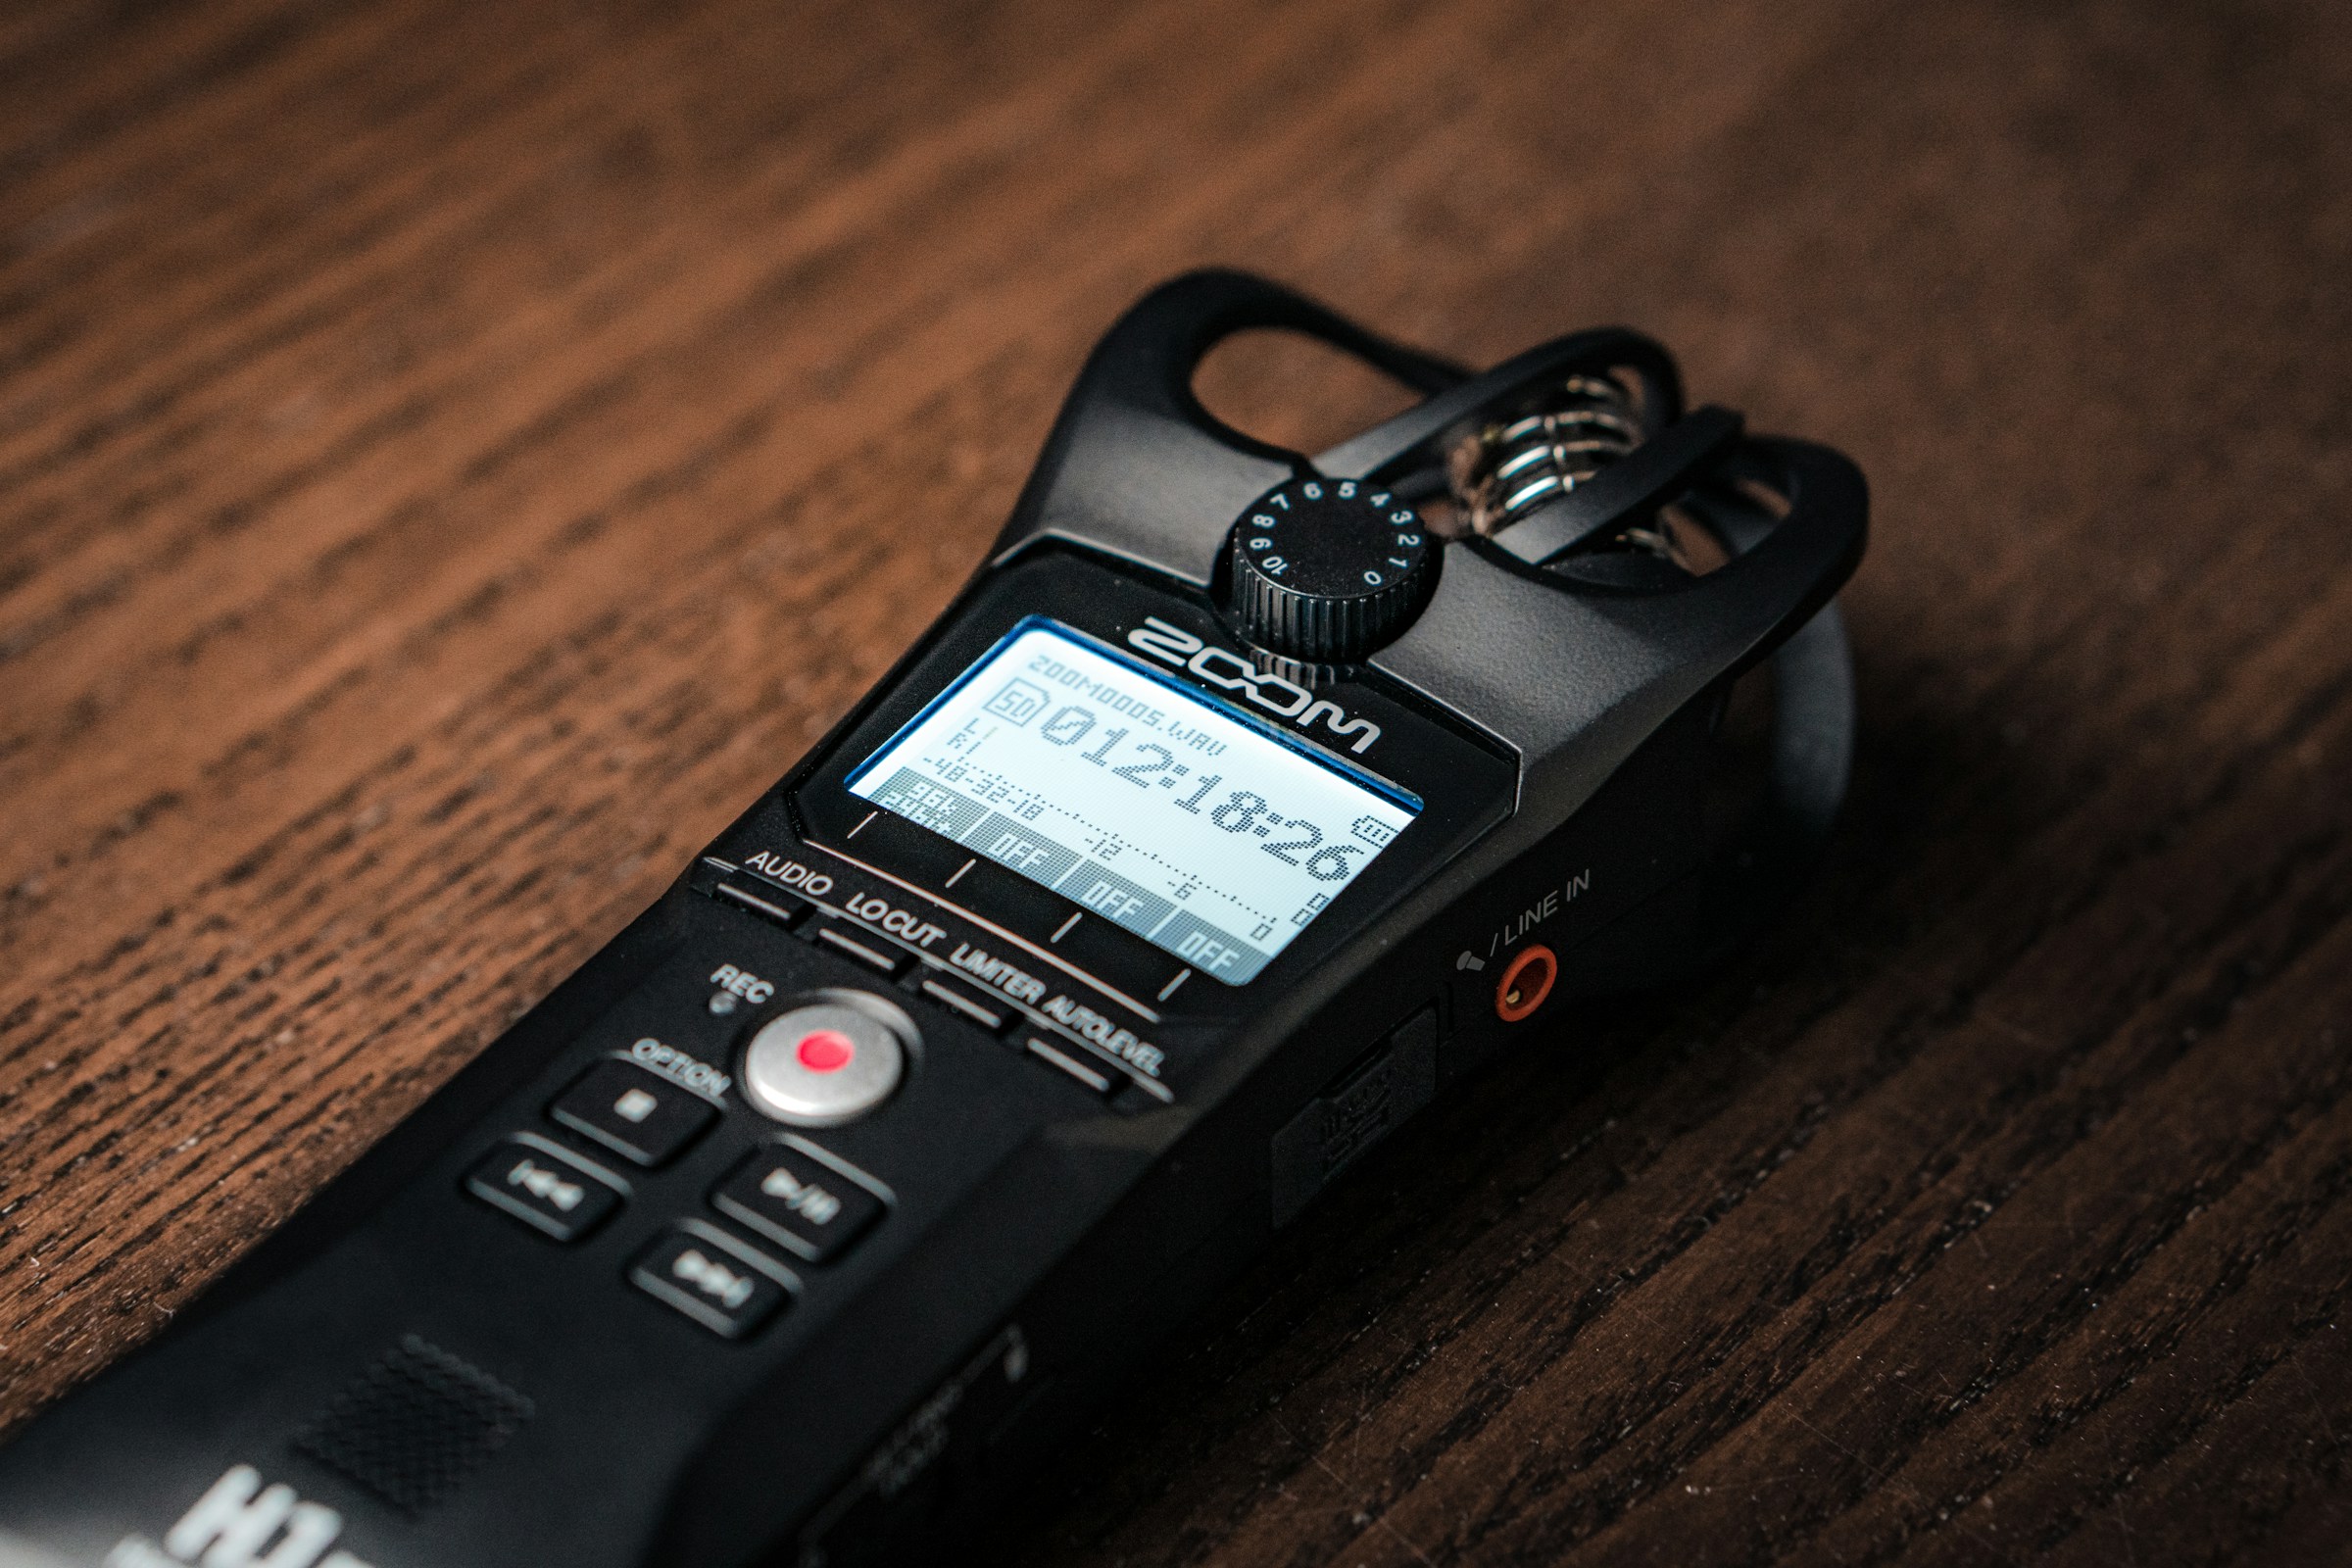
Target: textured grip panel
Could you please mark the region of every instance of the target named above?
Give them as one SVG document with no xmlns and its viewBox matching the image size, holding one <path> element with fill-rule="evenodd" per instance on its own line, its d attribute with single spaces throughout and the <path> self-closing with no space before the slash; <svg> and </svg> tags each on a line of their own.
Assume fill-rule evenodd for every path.
<svg viewBox="0 0 2352 1568">
<path fill-rule="evenodd" d="M 531 1399 L 460 1358 L 411 1334 L 358 1378 L 293 1439 L 293 1446 L 408 1513 L 417 1513 L 447 1496 L 535 1413 Z"/>
</svg>

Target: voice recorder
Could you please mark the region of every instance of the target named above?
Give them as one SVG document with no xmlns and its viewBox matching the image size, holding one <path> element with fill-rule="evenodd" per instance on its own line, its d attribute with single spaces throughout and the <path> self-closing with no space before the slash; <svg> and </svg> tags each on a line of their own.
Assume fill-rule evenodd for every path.
<svg viewBox="0 0 2352 1568">
<path fill-rule="evenodd" d="M 830 735 L 708 848 L 660 901 L 139 1352 L 38 1418 L 0 1454 L 0 1562 L 96 1568 L 740 1568 L 920 1559 L 1054 1453 L 1152 1344 L 1354 1161 L 1453 1081 L 1518 1041 L 1573 1048 L 1571 1000 L 1661 984 L 1714 961 L 1772 916 L 1805 868 L 1843 797 L 1855 713 L 1845 642 L 1832 599 L 1864 549 L 1866 493 L 1857 469 L 1825 447 L 1750 434 L 1723 408 L 1689 410 L 1665 350 L 1631 330 L 1578 332 L 1473 375 L 1247 274 L 1203 271 L 1150 293 L 1095 348 L 994 551 L 946 612 Z M 1241 434 L 1207 414 L 1191 389 L 1203 352 L 1246 327 L 1309 333 L 1421 393 L 1411 409 L 1311 459 Z M 1772 711 L 1743 796 L 1724 713 L 1735 681 L 1767 668 Z"/>
</svg>

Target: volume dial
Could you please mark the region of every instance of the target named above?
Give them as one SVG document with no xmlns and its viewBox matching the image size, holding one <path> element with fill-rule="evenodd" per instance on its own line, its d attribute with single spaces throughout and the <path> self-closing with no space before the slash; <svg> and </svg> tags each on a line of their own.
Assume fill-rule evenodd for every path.
<svg viewBox="0 0 2352 1568">
<path fill-rule="evenodd" d="M 1392 494 L 1355 481 L 1316 478 L 1289 480 L 1256 501 L 1234 526 L 1230 541 L 1231 612 L 1245 635 L 1264 649 L 1290 658 L 1319 662 L 1345 662 L 1360 658 L 1396 636 L 1419 610 L 1428 585 L 1431 562 L 1427 530 L 1414 511 Z"/>
</svg>

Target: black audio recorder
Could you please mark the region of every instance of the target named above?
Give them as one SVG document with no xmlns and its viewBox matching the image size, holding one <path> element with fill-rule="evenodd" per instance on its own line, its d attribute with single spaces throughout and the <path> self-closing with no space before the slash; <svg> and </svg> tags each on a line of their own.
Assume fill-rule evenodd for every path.
<svg viewBox="0 0 2352 1568">
<path fill-rule="evenodd" d="M 0 1563 L 17 1568 L 728 1568 L 924 1560 L 1073 1435 L 1156 1341 L 1364 1152 L 1454 1080 L 1520 1039 L 1570 1040 L 1563 1002 L 1668 983 L 1715 960 L 1782 907 L 1840 806 L 1853 743 L 1853 681 L 1833 597 L 1863 552 L 1867 494 L 1857 469 L 1825 447 L 1750 434 L 1723 408 L 1688 409 L 1665 351 L 1630 330 L 1571 334 L 1475 375 L 1243 273 L 1196 272 L 1146 296 L 1095 349 L 993 554 L 949 609 L 843 723 L 702 854 L 659 902 L 138 1353 L 42 1415 L 0 1453 Z M 1422 395 L 1410 410 L 1311 459 L 1240 434 L 1195 399 L 1192 372 L 1220 337 L 1253 327 L 1301 331 L 1360 358 Z M 1724 712 L 1749 670 L 1771 699 L 1742 773 Z"/>
</svg>

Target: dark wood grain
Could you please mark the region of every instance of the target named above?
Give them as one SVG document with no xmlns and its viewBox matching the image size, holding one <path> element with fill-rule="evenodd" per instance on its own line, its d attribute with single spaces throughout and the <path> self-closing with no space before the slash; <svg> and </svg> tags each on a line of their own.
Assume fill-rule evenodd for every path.
<svg viewBox="0 0 2352 1568">
<path fill-rule="evenodd" d="M 1624 319 L 1674 343 L 1699 395 L 1853 452 L 1875 483 L 1874 550 L 1848 597 L 1868 720 L 1853 814 L 1820 885 L 1738 970 L 1688 996 L 1574 1015 L 1386 1147 L 1198 1323 L 993 1550 L 1043 1564 L 2339 1562 L 2352 1552 L 2352 12 L 2278 4 L 1436 3 L 1147 6 L 230 1 L 177 8 L 54 2 L 0 13 L 0 1421 L 21 1419 L 140 1340 L 611 934 L 879 673 L 979 559 L 1092 335 L 1151 281 L 1208 260 L 1266 270 L 1432 347 L 1486 360 L 1569 326 Z M 1311 356 L 1242 343 L 1207 367 L 1210 401 L 1278 438 L 1331 437 L 1388 410 L 1395 395 Z"/>
</svg>

